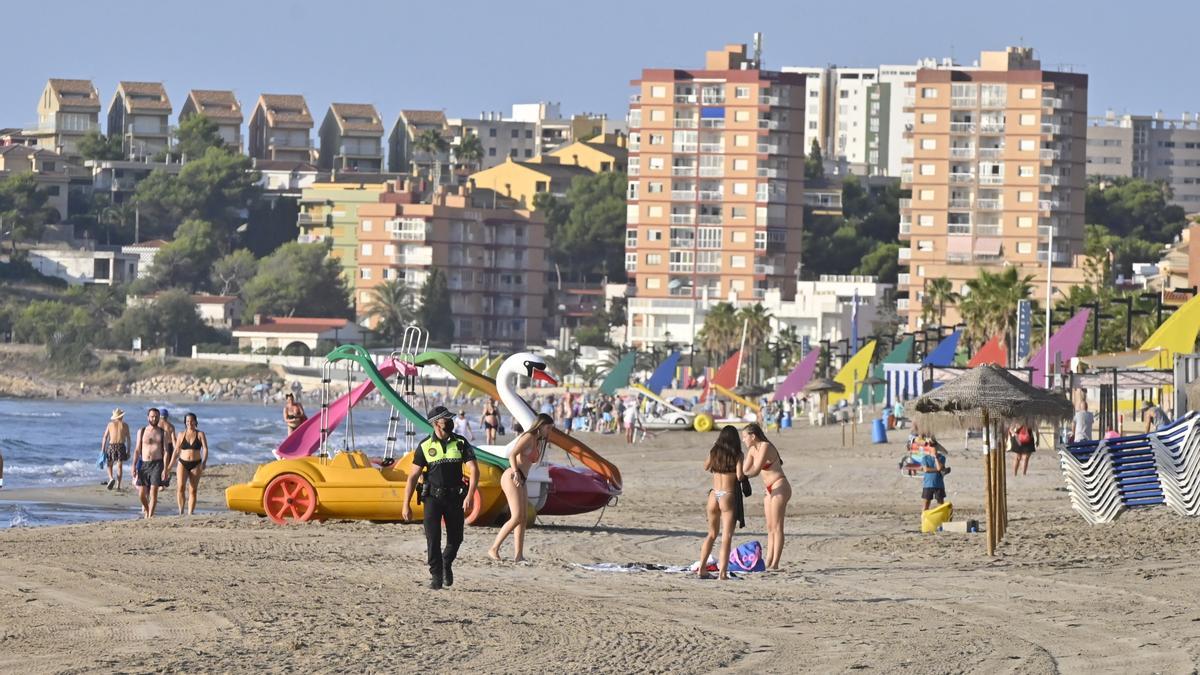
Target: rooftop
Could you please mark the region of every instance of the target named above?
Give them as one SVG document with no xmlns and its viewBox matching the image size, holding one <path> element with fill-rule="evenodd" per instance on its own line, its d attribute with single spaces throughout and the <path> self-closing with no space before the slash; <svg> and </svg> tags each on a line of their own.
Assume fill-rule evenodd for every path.
<svg viewBox="0 0 1200 675">
<path fill-rule="evenodd" d="M 336 329 L 342 329 L 353 323 L 349 320 L 338 318 L 272 317 L 263 317 L 259 323 L 240 326 L 233 331 L 234 335 L 249 333 L 321 333 Z"/>
<path fill-rule="evenodd" d="M 444 111 L 432 110 L 402 110 L 400 114 L 408 124 L 431 125 L 439 125 L 444 126 L 448 123 Z"/>
<path fill-rule="evenodd" d="M 290 126 L 308 129 L 312 127 L 313 121 L 306 102 L 302 95 L 261 94 L 257 105 L 263 108 L 271 126 Z"/>
<path fill-rule="evenodd" d="M 226 90 L 192 90 L 188 96 L 197 112 L 215 120 L 225 120 L 241 122 L 243 118 L 241 106 L 233 92 Z"/>
<path fill-rule="evenodd" d="M 375 134 L 383 134 L 383 126 L 376 108 L 370 104 L 332 103 L 330 108 L 343 132 L 359 132 Z"/>
<path fill-rule="evenodd" d="M 122 96 L 126 110 L 131 111 L 161 111 L 170 112 L 172 107 L 165 89 L 160 82 L 144 82 L 122 81 L 118 84 L 117 95 Z"/>
</svg>

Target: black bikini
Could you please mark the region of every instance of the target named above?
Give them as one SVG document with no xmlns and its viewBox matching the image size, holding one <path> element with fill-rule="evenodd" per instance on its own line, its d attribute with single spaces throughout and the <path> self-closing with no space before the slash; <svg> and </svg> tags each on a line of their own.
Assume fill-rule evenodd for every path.
<svg viewBox="0 0 1200 675">
<path fill-rule="evenodd" d="M 189 442 L 184 433 L 184 439 L 178 446 L 178 450 L 198 450 L 203 449 L 198 434 L 193 441 Z M 191 460 L 186 460 L 180 459 L 179 462 L 187 472 L 193 471 L 202 461 L 201 459 Z"/>
</svg>

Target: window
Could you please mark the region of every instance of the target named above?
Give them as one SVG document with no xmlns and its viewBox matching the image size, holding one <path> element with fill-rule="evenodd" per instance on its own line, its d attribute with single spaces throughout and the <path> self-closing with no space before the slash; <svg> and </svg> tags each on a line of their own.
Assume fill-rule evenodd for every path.
<svg viewBox="0 0 1200 675">
<path fill-rule="evenodd" d="M 548 187 L 547 181 L 535 181 L 535 192 L 540 193 L 547 191 Z"/>
<path fill-rule="evenodd" d="M 754 233 L 754 248 L 757 250 L 765 250 L 767 241 L 767 233 L 762 231 L 758 231 Z"/>
<path fill-rule="evenodd" d="M 735 207 L 737 206 L 731 208 L 731 216 L 733 219 L 738 220 L 747 218 L 747 211 L 746 207 Z"/>
<path fill-rule="evenodd" d="M 372 279 L 372 272 L 371 268 L 367 267 L 359 267 L 360 275 L 360 279 L 367 280 Z"/>
<path fill-rule="evenodd" d="M 494 147 L 489 147 L 488 150 L 488 156 L 492 157 L 496 156 L 498 150 Z"/>
<path fill-rule="evenodd" d="M 735 159 L 733 163 L 733 167 L 735 171 L 747 171 L 749 168 L 749 163 L 747 159 Z"/>
<path fill-rule="evenodd" d="M 1017 219 L 1017 224 L 1019 228 L 1033 228 L 1033 216 L 1019 216 Z"/>
<path fill-rule="evenodd" d="M 746 257 L 743 255 L 733 255 L 730 259 L 730 264 L 731 268 L 742 269 L 746 267 Z"/>
<path fill-rule="evenodd" d="M 922 201 L 932 201 L 935 197 L 935 191 L 931 189 L 921 189 L 918 194 L 918 199 Z"/>
<path fill-rule="evenodd" d="M 1031 100 L 1037 98 L 1037 88 L 1021 88 L 1019 96 L 1023 100 Z"/>
<path fill-rule="evenodd" d="M 662 170 L 664 167 L 664 158 L 660 156 L 653 156 L 655 157 L 650 157 L 649 161 L 648 166 L 650 170 Z"/>
<path fill-rule="evenodd" d="M 515 159 L 515 158 L 519 157 L 519 150 L 517 149 L 511 149 L 509 155 L 510 157 Z"/>
<path fill-rule="evenodd" d="M 720 272 L 721 262 L 721 253 L 718 251 L 700 251 L 696 257 L 696 272 L 703 273 L 716 273 Z"/>
<path fill-rule="evenodd" d="M 532 139 L 533 137 L 533 132 L 530 128 L 525 131 L 525 138 L 528 139 Z"/>
<path fill-rule="evenodd" d="M 625 242 L 627 247 L 636 247 L 637 243 L 637 229 L 627 229 L 626 234 Z"/>
<path fill-rule="evenodd" d="M 1017 252 L 1021 254 L 1028 254 L 1032 252 L 1032 246 L 1030 242 L 1026 241 L 1022 241 L 1017 243 Z"/>
<path fill-rule="evenodd" d="M 921 98 L 926 99 L 933 99 L 938 97 L 938 90 L 933 87 L 925 87 L 921 89 Z M 843 90 L 843 94 L 845 93 Z"/>
<path fill-rule="evenodd" d="M 928 214 L 923 214 L 918 216 L 918 225 L 924 227 L 932 227 L 934 224 L 934 219 L 932 215 Z"/>
<path fill-rule="evenodd" d="M 702 227 L 697 229 L 697 247 L 704 249 L 717 249 L 721 247 L 722 239 L 722 229 L 715 227 Z"/>
<path fill-rule="evenodd" d="M 917 242 L 917 250 L 924 252 L 932 252 L 934 249 L 933 240 L 921 240 Z"/>
<path fill-rule="evenodd" d="M 669 254 L 669 271 L 674 272 L 689 272 L 693 270 L 694 266 L 694 251 L 671 251 Z"/>
<path fill-rule="evenodd" d="M 741 86 L 735 87 L 735 98 L 741 99 L 750 98 L 750 91 L 749 87 Z"/>
<path fill-rule="evenodd" d="M 662 193 L 664 189 L 664 184 L 659 181 L 651 181 L 647 183 L 648 187 L 647 192 L 653 194 Z"/>
<path fill-rule="evenodd" d="M 646 255 L 645 260 L 647 265 L 661 265 L 662 261 L 662 256 L 658 253 L 651 253 Z"/>
<path fill-rule="evenodd" d="M 808 128 L 811 130 L 817 130 L 818 128 L 818 122 L 816 121 L 810 121 L 808 124 Z"/>
<path fill-rule="evenodd" d="M 921 116 L 921 120 L 920 120 L 922 124 L 933 124 L 937 122 L 937 114 L 931 112 L 929 113 L 922 113 Z"/>
<path fill-rule="evenodd" d="M 748 135 L 743 134 L 739 134 L 734 136 L 734 143 L 735 147 L 748 147 L 750 143 Z"/>
<path fill-rule="evenodd" d="M 660 122 L 665 121 L 665 111 L 661 109 L 655 109 L 650 111 L 650 121 Z"/>
<path fill-rule="evenodd" d="M 1034 200 L 1034 193 L 1031 191 L 1018 191 L 1018 202 L 1023 203 L 1032 203 Z"/>
<path fill-rule="evenodd" d="M 664 134 L 650 134 L 649 141 L 649 145 L 664 145 Z"/>
<path fill-rule="evenodd" d="M 659 289 L 661 286 L 661 282 L 659 278 L 656 277 L 646 278 L 646 289 Z"/>
<path fill-rule="evenodd" d="M 662 241 L 662 231 L 657 229 L 652 229 L 647 231 L 647 241 Z"/>
<path fill-rule="evenodd" d="M 361 245 L 361 255 L 365 256 L 369 256 L 373 255 L 373 245 L 369 243 L 365 243 Z"/>
<path fill-rule="evenodd" d="M 932 150 L 936 149 L 937 144 L 936 139 L 930 138 L 921 138 L 921 149 L 928 150 Z"/>
<path fill-rule="evenodd" d="M 43 162 L 42 170 L 46 172 L 54 172 L 56 167 L 56 162 L 50 161 Z"/>
<path fill-rule="evenodd" d="M 1019 143 L 1019 150 L 1027 152 L 1035 150 L 1037 146 L 1036 141 L 1031 139 L 1022 139 Z"/>
<path fill-rule="evenodd" d="M 738 230 L 731 233 L 731 241 L 734 243 L 746 243 L 747 239 L 746 232 Z"/>
<path fill-rule="evenodd" d="M 489 128 L 489 137 L 493 137 L 491 138 L 497 137 L 497 129 L 495 128 Z"/>
<path fill-rule="evenodd" d="M 737 122 L 746 122 L 750 120 L 750 112 L 746 110 L 737 110 L 734 114 L 734 120 Z"/>
<path fill-rule="evenodd" d="M 533 153 L 531 149 L 525 149 L 524 152 L 524 157 L 529 158 L 533 157 Z"/>
<path fill-rule="evenodd" d="M 515 128 L 511 130 L 511 137 L 514 139 L 518 139 L 520 136 L 520 130 Z"/>
<path fill-rule="evenodd" d="M 739 182 L 733 183 L 733 195 L 739 195 L 744 196 L 749 194 L 749 189 L 747 183 Z"/>
<path fill-rule="evenodd" d="M 808 95 L 811 98 L 817 98 L 821 95 L 820 94 L 819 90 L 809 90 Z"/>
<path fill-rule="evenodd" d="M 920 164 L 920 175 L 925 176 L 930 176 L 935 175 L 936 171 L 936 166 L 933 164 Z"/>
<path fill-rule="evenodd" d="M 648 217 L 655 218 L 659 218 L 663 217 L 663 207 L 660 205 L 652 205 L 648 207 L 647 212 Z M 652 236 L 649 240 L 656 240 Z M 652 233 L 657 231 L 651 231 Z"/>
<path fill-rule="evenodd" d="M 745 282 L 741 279 L 735 279 L 731 281 L 731 290 L 738 292 L 744 292 L 745 288 Z"/>
<path fill-rule="evenodd" d="M 390 280 L 396 277 L 395 271 L 391 268 L 383 268 L 383 279 Z"/>
<path fill-rule="evenodd" d="M 1033 166 L 1027 165 L 1020 165 L 1018 169 L 1018 177 L 1034 177 L 1034 170 Z"/>
<path fill-rule="evenodd" d="M 361 222 L 361 227 L 362 231 L 367 232 L 372 231 L 373 225 L 371 220 L 368 219 Z"/>
<path fill-rule="evenodd" d="M 666 87 L 659 85 L 655 85 L 651 87 L 650 94 L 652 98 L 666 98 Z"/>
<path fill-rule="evenodd" d="M 1022 113 L 1019 117 L 1019 124 L 1023 126 L 1031 126 L 1036 124 L 1037 120 L 1035 115 L 1031 113 Z"/>
<path fill-rule="evenodd" d="M 384 255 L 389 257 L 395 255 L 395 251 L 396 247 L 392 244 L 385 244 L 384 249 Z"/>
</svg>

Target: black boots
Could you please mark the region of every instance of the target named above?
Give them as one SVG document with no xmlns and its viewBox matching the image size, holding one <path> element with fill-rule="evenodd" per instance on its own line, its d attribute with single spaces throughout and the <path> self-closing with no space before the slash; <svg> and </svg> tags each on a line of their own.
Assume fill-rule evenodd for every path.
<svg viewBox="0 0 1200 675">
<path fill-rule="evenodd" d="M 443 564 L 444 584 L 446 587 L 450 587 L 453 585 L 454 579 L 451 563 L 447 562 Z"/>
</svg>

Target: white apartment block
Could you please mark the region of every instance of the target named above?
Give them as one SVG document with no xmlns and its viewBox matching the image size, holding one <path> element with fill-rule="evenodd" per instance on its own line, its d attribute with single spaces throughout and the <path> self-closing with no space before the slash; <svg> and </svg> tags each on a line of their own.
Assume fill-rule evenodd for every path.
<svg viewBox="0 0 1200 675">
<path fill-rule="evenodd" d="M 1087 131 L 1086 174 L 1106 178 L 1139 178 L 1151 181 L 1162 180 L 1172 189 L 1171 202 L 1191 213 L 1200 212 L 1200 115 L 1185 113 L 1178 119 L 1166 119 L 1160 112 L 1153 115 L 1116 115 L 1110 111 L 1103 116 L 1089 117 Z"/>
</svg>

